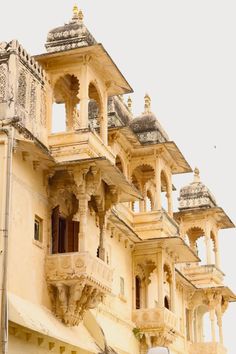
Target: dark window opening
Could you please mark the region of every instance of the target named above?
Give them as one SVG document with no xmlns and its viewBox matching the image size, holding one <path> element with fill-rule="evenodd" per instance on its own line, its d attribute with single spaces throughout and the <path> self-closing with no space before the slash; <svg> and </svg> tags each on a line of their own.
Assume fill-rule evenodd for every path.
<svg viewBox="0 0 236 354">
<path fill-rule="evenodd" d="M 136 301 L 136 309 L 140 309 L 141 307 L 141 281 L 139 277 L 137 275 L 135 278 L 135 285 Z"/>
<path fill-rule="evenodd" d="M 165 308 L 170 309 L 170 307 L 169 300 L 167 296 L 165 296 L 164 300 L 164 304 Z"/>
<path fill-rule="evenodd" d="M 35 216 L 34 223 L 34 240 L 41 242 L 42 242 L 42 219 L 38 218 L 40 217 Z"/>
<path fill-rule="evenodd" d="M 59 253 L 78 252 L 78 241 L 79 227 L 79 223 L 71 219 L 71 217 L 61 217 L 59 210 L 59 206 L 54 208 L 52 214 L 52 253 L 54 254 Z"/>
</svg>

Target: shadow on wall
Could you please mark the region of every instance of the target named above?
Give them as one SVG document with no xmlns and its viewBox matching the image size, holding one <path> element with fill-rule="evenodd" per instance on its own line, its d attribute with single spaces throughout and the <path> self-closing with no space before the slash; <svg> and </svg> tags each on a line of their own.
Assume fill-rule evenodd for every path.
<svg viewBox="0 0 236 354">
<path fill-rule="evenodd" d="M 155 347 L 157 348 L 153 348 L 149 350 L 147 354 L 170 354 L 169 349 L 165 347 Z"/>
</svg>

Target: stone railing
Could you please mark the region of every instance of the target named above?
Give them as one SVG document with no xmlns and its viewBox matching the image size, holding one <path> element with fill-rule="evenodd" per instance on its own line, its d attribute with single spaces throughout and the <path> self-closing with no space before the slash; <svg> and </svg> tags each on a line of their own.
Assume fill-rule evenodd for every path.
<svg viewBox="0 0 236 354">
<path fill-rule="evenodd" d="M 164 209 L 155 211 L 145 212 L 133 213 L 133 225 L 134 229 L 141 238 L 146 239 L 164 237 L 177 235 L 179 230 L 177 224 L 174 219 L 170 217 L 166 211 Z"/>
<path fill-rule="evenodd" d="M 226 354 L 227 352 L 227 351 L 224 347 L 224 346 L 218 343 L 211 343 L 205 342 L 207 343 L 194 343 L 190 345 L 190 349 L 189 353 L 192 354 L 200 354 L 198 353 L 205 354 Z"/>
<path fill-rule="evenodd" d="M 81 321 L 86 310 L 94 308 L 101 302 L 104 296 L 111 291 L 113 270 L 98 258 L 92 256 L 87 252 L 82 253 L 74 253 L 58 254 L 47 256 L 45 266 L 46 278 L 51 299 L 53 311 L 63 322 L 69 326 L 77 325 Z"/>
<path fill-rule="evenodd" d="M 209 285 L 215 286 L 224 284 L 223 283 L 224 273 L 220 270 L 214 265 L 201 265 L 191 264 L 187 267 L 183 267 L 182 271 L 187 278 L 195 285 L 202 287 L 209 287 Z"/>
<path fill-rule="evenodd" d="M 177 318 L 174 313 L 165 308 L 154 308 L 150 309 L 139 309 L 133 311 L 133 320 L 141 334 L 147 337 L 150 335 L 152 335 L 153 345 L 169 345 L 175 339 L 175 335 L 177 327 Z"/>
</svg>

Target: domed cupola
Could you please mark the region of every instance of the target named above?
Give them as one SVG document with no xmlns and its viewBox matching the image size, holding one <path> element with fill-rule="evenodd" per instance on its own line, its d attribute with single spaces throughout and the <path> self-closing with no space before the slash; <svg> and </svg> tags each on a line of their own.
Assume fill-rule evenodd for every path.
<svg viewBox="0 0 236 354">
<path fill-rule="evenodd" d="M 139 116 L 133 119 L 130 124 L 130 128 L 136 133 L 141 143 L 160 143 L 165 142 L 169 140 L 168 136 L 160 124 L 155 115 L 151 110 L 151 100 L 150 96 L 146 93 L 144 100 L 145 100 L 144 111 L 141 116 Z"/>
<path fill-rule="evenodd" d="M 83 14 L 81 10 L 79 10 L 77 6 L 74 6 L 73 11 L 73 16 L 71 21 L 63 26 L 53 29 L 49 32 L 47 37 L 47 41 L 45 45 L 47 52 L 56 52 L 68 50 L 86 46 L 90 46 L 97 43 L 96 41 L 86 27 L 83 22 Z"/>
<path fill-rule="evenodd" d="M 180 189 L 180 195 L 178 199 L 179 201 L 179 210 L 183 210 L 199 208 L 212 208 L 217 206 L 216 201 L 214 197 L 208 188 L 200 181 L 199 170 L 195 167 L 194 174 L 194 181 L 190 184 Z"/>
</svg>

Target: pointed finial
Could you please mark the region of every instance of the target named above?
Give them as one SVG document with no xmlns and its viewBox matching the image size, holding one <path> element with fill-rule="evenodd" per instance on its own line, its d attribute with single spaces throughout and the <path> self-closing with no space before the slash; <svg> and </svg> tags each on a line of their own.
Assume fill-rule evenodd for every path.
<svg viewBox="0 0 236 354">
<path fill-rule="evenodd" d="M 194 173 L 194 183 L 196 183 L 200 182 L 200 173 L 198 168 L 196 167 L 195 166 Z"/>
<path fill-rule="evenodd" d="M 150 113 L 151 111 L 151 99 L 149 95 L 147 93 L 144 98 L 145 103 L 144 108 L 144 113 Z"/>
<path fill-rule="evenodd" d="M 72 20 L 78 20 L 82 21 L 84 16 L 83 17 L 83 13 L 81 9 L 80 11 L 77 5 L 74 5 L 73 10 L 73 15 Z"/>
<path fill-rule="evenodd" d="M 131 113 L 132 111 L 132 100 L 130 96 L 129 95 L 127 102 L 128 108 Z"/>
</svg>

